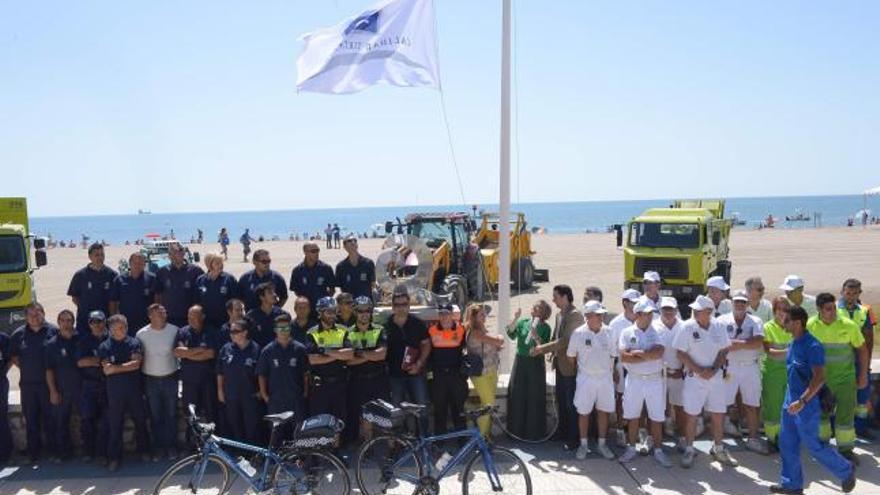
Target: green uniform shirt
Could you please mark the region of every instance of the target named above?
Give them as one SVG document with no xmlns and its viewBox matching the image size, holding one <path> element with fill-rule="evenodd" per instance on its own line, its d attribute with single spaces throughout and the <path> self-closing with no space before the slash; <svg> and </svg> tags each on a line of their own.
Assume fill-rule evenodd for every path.
<svg viewBox="0 0 880 495">
<path fill-rule="evenodd" d="M 764 324 L 764 342 L 768 344 L 771 348 L 780 349 L 788 349 L 789 346 L 793 339 L 792 335 L 785 330 L 775 319 Z M 763 362 L 763 370 L 765 374 L 780 374 L 787 377 L 786 362 L 785 357 L 773 359 L 768 353 Z"/>
<path fill-rule="evenodd" d="M 826 373 L 829 382 L 855 379 L 855 366 L 853 349 L 864 345 L 865 340 L 860 328 L 853 321 L 848 318 L 838 316 L 830 325 L 825 324 L 817 315 L 808 320 L 807 327 L 810 333 L 822 343 L 826 353 Z"/>
<path fill-rule="evenodd" d="M 530 341 L 529 336 L 531 322 L 531 318 L 522 318 L 516 322 L 515 327 L 507 330 L 508 337 L 516 340 L 517 344 L 516 354 L 522 356 L 529 356 L 529 350 L 537 345 L 535 341 Z M 540 322 L 536 328 L 536 332 L 543 343 L 547 343 L 551 334 L 551 329 L 546 322 Z"/>
</svg>

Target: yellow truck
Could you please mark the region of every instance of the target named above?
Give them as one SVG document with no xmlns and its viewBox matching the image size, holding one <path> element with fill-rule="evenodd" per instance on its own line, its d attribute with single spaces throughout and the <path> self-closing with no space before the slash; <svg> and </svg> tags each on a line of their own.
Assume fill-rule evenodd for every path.
<svg viewBox="0 0 880 495">
<path fill-rule="evenodd" d="M 0 331 L 8 334 L 25 323 L 24 308 L 36 299 L 33 275 L 35 269 L 45 265 L 47 261 L 45 239 L 35 238 L 30 234 L 26 198 L 0 198 Z"/>
<path fill-rule="evenodd" d="M 683 304 L 692 302 L 697 295 L 705 293 L 707 278 L 720 274 L 729 284 L 731 272 L 728 243 L 733 220 L 724 218 L 725 200 L 678 200 L 666 208 L 650 208 L 627 223 L 624 251 L 625 288 L 642 289 L 643 276 L 645 271 L 657 271 L 662 279 L 661 295 L 676 297 L 680 308 L 687 308 Z"/>
</svg>

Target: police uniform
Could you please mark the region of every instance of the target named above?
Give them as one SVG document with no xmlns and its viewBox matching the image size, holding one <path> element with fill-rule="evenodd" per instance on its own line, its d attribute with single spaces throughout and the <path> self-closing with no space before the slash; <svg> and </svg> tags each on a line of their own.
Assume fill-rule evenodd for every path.
<svg viewBox="0 0 880 495">
<path fill-rule="evenodd" d="M 461 372 L 461 365 L 465 340 L 465 328 L 458 322 L 454 322 L 454 326 L 450 329 L 441 329 L 438 323 L 429 327 L 428 333 L 432 346 L 432 350 L 428 358 L 428 364 L 433 376 L 430 387 L 435 421 L 434 426 L 436 434 L 444 434 L 447 430 L 448 413 L 452 415 L 452 421 L 456 430 L 464 429 L 466 425 L 465 419 L 462 414 L 464 403 L 467 397 L 468 391 L 467 379 Z"/>
<path fill-rule="evenodd" d="M 72 453 L 72 447 L 70 439 L 70 418 L 73 406 L 80 398 L 82 379 L 77 363 L 77 348 L 78 338 L 75 334 L 68 340 L 59 333 L 47 343 L 47 368 L 53 370 L 57 389 L 61 397 L 61 403 L 57 405 L 52 405 L 52 421 L 54 433 L 51 444 L 53 453 L 57 456 L 66 457 Z"/>
<path fill-rule="evenodd" d="M 663 362 L 662 358 L 640 362 L 623 363 L 626 373 L 625 384 L 622 401 L 624 419 L 628 420 L 640 418 L 644 404 L 647 409 L 649 420 L 656 422 L 663 422 L 665 418 L 666 401 L 662 378 Z M 641 350 L 646 352 L 657 345 L 662 345 L 662 341 L 654 328 L 649 324 L 645 330 L 641 330 L 638 326 L 633 325 L 622 331 L 618 341 L 618 352 Z"/>
<path fill-rule="evenodd" d="M 166 309 L 169 323 L 182 328 L 187 324 L 187 314 L 190 307 L 198 301 L 198 296 L 196 286 L 196 280 L 205 273 L 199 266 L 185 262 L 181 267 L 175 267 L 172 263 L 159 269 L 156 275 L 154 293 L 161 295 L 162 304 Z"/>
<path fill-rule="evenodd" d="M 146 405 L 143 394 L 141 374 L 139 370 L 117 373 L 106 376 L 108 408 L 108 423 L 109 429 L 108 456 L 111 461 L 121 461 L 123 450 L 123 434 L 125 413 L 128 412 L 134 423 L 137 448 L 141 454 L 149 453 L 149 448 L 146 425 Z M 136 355 L 143 356 L 143 350 L 139 341 L 133 337 L 127 336 L 120 341 L 108 337 L 98 348 L 98 355 L 102 361 L 115 365 L 122 365 L 132 360 Z"/>
<path fill-rule="evenodd" d="M 304 296 L 308 298 L 312 312 L 314 315 L 318 299 L 330 295 L 336 286 L 336 282 L 333 270 L 330 266 L 323 262 L 318 260 L 314 266 L 310 267 L 303 262 L 294 267 L 291 274 L 290 286 L 290 290 L 299 296 Z"/>
<path fill-rule="evenodd" d="M 105 457 L 107 453 L 108 427 L 107 404 L 107 389 L 104 375 L 100 366 L 80 366 L 81 381 L 81 394 L 78 401 L 78 410 L 80 414 L 80 423 L 83 446 L 83 455 L 91 457 Z M 85 358 L 100 357 L 98 351 L 99 347 L 107 338 L 106 336 L 96 337 L 91 333 L 79 337 L 77 344 L 76 355 L 77 361 Z"/>
<path fill-rule="evenodd" d="M 347 376 L 348 372 L 346 364 L 342 361 L 337 360 L 329 363 L 311 366 L 311 385 L 309 391 L 309 415 L 327 413 L 341 419 L 346 417 L 347 410 L 346 406 Z M 324 350 L 337 350 L 351 348 L 347 329 L 339 324 L 326 330 L 320 323 L 307 332 L 310 340 L 308 353 L 313 354 L 322 354 Z"/>
<path fill-rule="evenodd" d="M 280 274 L 274 270 L 270 270 L 263 276 L 259 276 L 255 270 L 250 270 L 242 275 L 239 280 L 239 293 L 245 305 L 247 311 L 258 309 L 260 305 L 260 301 L 255 292 L 256 287 L 263 283 L 272 282 L 278 301 L 277 305 L 282 308 L 288 299 L 288 290 L 286 282 Z"/>
<path fill-rule="evenodd" d="M 119 275 L 114 279 L 111 289 L 110 300 L 119 303 L 118 312 L 126 317 L 128 321 L 128 332 L 133 337 L 139 329 L 150 323 L 147 313 L 147 307 L 155 301 L 156 276 L 148 271 L 144 271 L 139 278 L 134 278 L 129 274 Z"/>
<path fill-rule="evenodd" d="M 752 407 L 759 407 L 761 403 L 761 373 L 759 365 L 762 349 L 742 349 L 728 352 L 725 384 L 727 405 L 735 404 L 737 392 L 741 394 L 743 404 Z M 763 323 L 758 317 L 746 314 L 741 324 L 737 323 L 732 312 L 717 318 L 718 323 L 725 328 L 730 340 L 747 340 L 755 336 L 761 336 L 763 341 Z"/>
<path fill-rule="evenodd" d="M 269 313 L 264 312 L 262 309 L 258 307 L 247 312 L 246 316 L 252 323 L 249 338 L 257 343 L 261 349 L 275 340 L 274 323 L 276 317 L 285 312 L 277 306 L 273 306 Z"/>
<path fill-rule="evenodd" d="M 41 328 L 37 331 L 31 330 L 29 326 L 25 325 L 17 329 L 11 336 L 11 355 L 18 358 L 18 363 L 20 370 L 20 392 L 22 411 L 25 417 L 27 437 L 27 449 L 29 457 L 37 458 L 41 451 L 41 427 L 45 430 L 48 438 L 53 438 L 52 434 L 51 409 L 49 401 L 49 394 L 45 377 L 46 367 L 46 350 L 48 341 L 57 334 L 57 328 L 53 325 L 44 322 Z"/>
<path fill-rule="evenodd" d="M 208 421 L 216 421 L 217 397 L 215 367 L 216 369 L 215 359 L 201 361 L 197 361 L 185 358 L 180 358 L 180 375 L 182 386 L 182 399 L 184 405 L 195 404 L 197 412 Z M 220 348 L 219 335 L 215 329 L 205 326 L 199 331 L 188 325 L 177 331 L 176 346 L 192 349 L 213 349 L 216 355 Z"/>
<path fill-rule="evenodd" d="M 202 305 L 205 315 L 205 324 L 214 327 L 218 327 L 224 323 L 228 318 L 225 304 L 231 299 L 238 297 L 238 284 L 234 276 L 226 272 L 221 272 L 216 279 L 211 279 L 208 274 L 204 274 L 198 277 L 196 281 L 197 299 L 198 303 Z"/>
<path fill-rule="evenodd" d="M 348 386 L 348 415 L 346 421 L 347 439 L 352 440 L 359 438 L 359 430 L 362 405 L 374 399 L 390 400 L 390 388 L 386 362 L 367 361 L 360 364 L 349 366 L 350 374 Z M 379 325 L 371 323 L 365 331 L 360 331 L 356 325 L 352 326 L 349 330 L 349 339 L 352 347 L 356 353 L 364 351 L 371 351 L 387 346 L 387 335 L 385 329 Z"/>
<path fill-rule="evenodd" d="M 666 400 L 672 405 L 680 407 L 684 405 L 683 399 L 684 377 L 682 370 L 683 366 L 677 355 L 677 351 L 674 346 L 675 339 L 682 329 L 682 323 L 678 318 L 671 329 L 660 319 L 654 320 L 653 325 L 659 336 L 660 340 L 664 347 L 663 362 L 665 369 Z"/>
<path fill-rule="evenodd" d="M 618 354 L 617 344 L 613 339 L 612 333 L 609 327 L 603 324 L 599 330 L 595 332 L 585 324 L 573 332 L 569 341 L 566 356 L 577 359 L 577 373 L 574 403 L 579 415 L 590 415 L 594 408 L 607 413 L 613 413 L 615 409 L 614 384 L 612 375 L 615 358 Z"/>
<path fill-rule="evenodd" d="M 874 328 L 874 316 L 869 306 L 857 303 L 853 308 L 847 308 L 845 300 L 841 299 L 838 303 L 838 315 L 852 320 L 862 332 L 863 336 L 872 332 Z M 856 395 L 856 401 L 854 425 L 858 434 L 868 428 L 868 404 L 870 400 L 872 383 L 871 385 L 870 380 L 865 387 L 858 389 Z M 872 349 L 868 349 L 869 355 L 868 365 L 869 364 L 868 374 L 869 378 L 871 374 L 870 366 Z M 858 360 L 856 360 L 856 374 L 860 373 L 860 366 Z"/>
<path fill-rule="evenodd" d="M 97 309 L 109 315 L 109 305 L 113 282 L 117 276 L 116 272 L 105 265 L 97 271 L 89 265 L 75 272 L 68 289 L 67 295 L 76 298 L 78 302 L 77 306 L 76 331 L 81 336 L 89 332 L 88 317 L 89 313 Z"/>
<path fill-rule="evenodd" d="M 304 379 L 310 368 L 306 346 L 291 339 L 285 347 L 276 341 L 269 343 L 260 353 L 256 373 L 266 379 L 269 398 L 267 405 L 268 414 L 272 414 L 290 411 L 294 411 L 294 422 L 299 423 L 306 419 L 306 404 L 304 394 Z M 290 429 L 280 433 L 282 439 L 288 438 Z"/>
<path fill-rule="evenodd" d="M 217 373 L 224 377 L 225 414 L 227 423 L 234 438 L 254 444 L 259 443 L 262 410 L 258 396 L 256 369 L 260 354 L 260 347 L 253 341 L 249 341 L 245 347 L 241 348 L 233 342 L 229 342 L 222 347 L 217 362 Z"/>
<path fill-rule="evenodd" d="M 774 357 L 768 353 L 762 363 L 762 381 L 761 410 L 765 433 L 769 441 L 777 443 L 780 430 L 781 412 L 787 384 L 786 357 Z M 774 319 L 764 324 L 764 344 L 776 350 L 787 350 L 791 344 L 792 336 L 787 330 Z"/>
<path fill-rule="evenodd" d="M 9 366 L 11 357 L 10 350 L 10 341 L 8 336 L 0 331 L 0 463 L 7 461 L 11 454 L 13 449 L 11 434 L 8 419 L 8 407 L 9 385 L 7 374 L 7 370 Z"/>
<path fill-rule="evenodd" d="M 355 325 L 357 321 L 357 316 L 353 311 L 347 319 L 342 316 L 340 312 L 337 316 L 337 324 L 345 327 L 349 329 Z"/>
<path fill-rule="evenodd" d="M 337 263 L 335 271 L 335 279 L 342 292 L 350 293 L 355 298 L 362 296 L 372 299 L 372 288 L 376 278 L 375 264 L 372 260 L 363 256 L 359 255 L 357 264 L 353 266 L 348 257 Z"/>
<path fill-rule="evenodd" d="M 674 342 L 674 347 L 678 350 L 688 354 L 691 359 L 699 367 L 711 367 L 715 362 L 718 353 L 731 346 L 726 328 L 713 319 L 709 322 L 709 328 L 703 328 L 694 318 L 683 323 L 681 331 Z M 711 413 L 727 413 L 727 399 L 721 370 L 719 368 L 709 380 L 700 377 L 692 370 L 687 371 L 684 384 L 684 411 L 691 416 L 697 416 L 701 414 L 704 408 Z"/>
</svg>

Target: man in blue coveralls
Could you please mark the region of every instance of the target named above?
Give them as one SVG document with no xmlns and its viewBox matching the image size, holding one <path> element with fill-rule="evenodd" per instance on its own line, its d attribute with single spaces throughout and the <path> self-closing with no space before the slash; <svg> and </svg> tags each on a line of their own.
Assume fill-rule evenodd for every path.
<svg viewBox="0 0 880 495">
<path fill-rule="evenodd" d="M 69 310 L 65 309 L 60 312 L 57 319 L 58 327 L 58 334 L 47 343 L 47 366 L 46 375 L 52 414 L 52 427 L 55 435 L 50 442 L 51 448 L 50 459 L 57 464 L 64 458 L 69 457 L 72 452 L 72 448 L 70 436 L 70 420 L 73 407 L 80 397 L 82 378 L 77 365 L 76 352 L 78 340 L 75 328 L 75 315 Z"/>
<path fill-rule="evenodd" d="M 800 447 L 802 443 L 807 445 L 810 455 L 841 481 L 841 488 L 844 493 L 850 493 L 855 485 L 854 466 L 825 441 L 819 439 L 819 427 L 821 412 L 819 393 L 825 382 L 825 354 L 823 345 L 806 330 L 808 315 L 802 307 L 793 306 L 789 310 L 784 323 L 787 331 L 794 337 L 786 358 L 788 381 L 783 407 L 779 445 L 782 464 L 780 483 L 770 487 L 770 493 L 791 494 L 802 494 L 804 485 Z"/>
<path fill-rule="evenodd" d="M 272 414 L 293 411 L 295 423 L 300 423 L 306 419 L 306 405 L 305 400 L 307 374 L 309 370 L 309 362 L 306 346 L 292 339 L 291 332 L 291 316 L 285 312 L 276 317 L 274 324 L 275 340 L 262 349 L 257 366 L 257 370 L 260 396 L 267 405 L 268 414 Z M 276 443 L 288 439 L 291 433 L 289 427 L 276 432 L 276 438 L 271 440 Z"/>
<path fill-rule="evenodd" d="M 182 398 L 184 406 L 191 404 L 195 405 L 197 413 L 207 421 L 214 422 L 216 418 L 217 402 L 215 367 L 215 358 L 220 346 L 219 337 L 219 331 L 213 328 L 206 327 L 204 311 L 201 306 L 195 305 L 190 308 L 188 315 L 189 324 L 180 329 L 177 334 L 174 352 L 175 356 L 180 359 L 180 374 L 182 385 Z"/>
<path fill-rule="evenodd" d="M 88 247 L 89 264 L 75 273 L 70 283 L 67 294 L 72 297 L 72 301 L 77 307 L 77 333 L 81 336 L 89 333 L 88 316 L 92 311 L 99 310 L 107 314 L 109 313 L 110 296 L 113 282 L 117 276 L 116 272 L 104 264 L 105 256 L 103 246 L 97 242 Z"/>
<path fill-rule="evenodd" d="M 290 289 L 298 296 L 304 296 L 308 298 L 312 313 L 315 314 L 318 300 L 324 297 L 333 295 L 336 284 L 334 272 L 330 266 L 319 259 L 320 248 L 313 242 L 307 242 L 303 244 L 304 261 L 293 268 L 290 281 Z"/>
<path fill-rule="evenodd" d="M 168 314 L 168 322 L 176 326 L 181 327 L 187 324 L 187 313 L 190 307 L 196 302 L 198 295 L 195 281 L 205 272 L 199 266 L 186 262 L 184 248 L 178 244 L 170 244 L 169 249 L 169 256 L 171 263 L 159 269 L 156 275 L 154 292 L 155 292 L 155 302 L 163 304 Z"/>
<path fill-rule="evenodd" d="M 119 313 L 125 315 L 128 321 L 130 335 L 135 336 L 136 332 L 149 323 L 147 307 L 155 302 L 155 295 L 156 283 L 154 274 L 146 270 L 147 259 L 143 253 L 135 252 L 130 255 L 129 260 L 130 270 L 128 274 L 120 274 L 115 278 L 111 287 L 110 300 L 110 314 Z"/>
<path fill-rule="evenodd" d="M 107 338 L 106 323 L 106 315 L 101 311 L 92 311 L 89 316 L 90 333 L 78 339 L 76 357 L 82 380 L 82 392 L 79 399 L 78 408 L 80 415 L 80 421 L 83 446 L 83 462 L 89 462 L 96 457 L 99 465 L 106 465 L 108 427 L 107 422 L 107 399 L 105 378 L 102 370 L 98 349 Z"/>
<path fill-rule="evenodd" d="M 239 294 L 244 302 L 247 312 L 260 306 L 260 300 L 255 291 L 260 284 L 267 282 L 271 282 L 274 286 L 277 299 L 276 305 L 283 308 L 288 298 L 288 289 L 284 278 L 277 272 L 271 269 L 271 258 L 268 250 L 262 249 L 254 251 L 252 260 L 254 265 L 254 269 L 244 273 L 239 280 Z"/>
</svg>

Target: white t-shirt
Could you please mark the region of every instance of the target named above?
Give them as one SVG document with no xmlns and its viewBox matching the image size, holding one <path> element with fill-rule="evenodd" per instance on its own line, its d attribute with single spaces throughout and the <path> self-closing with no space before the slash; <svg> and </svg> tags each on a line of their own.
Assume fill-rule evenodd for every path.
<svg viewBox="0 0 880 495">
<path fill-rule="evenodd" d="M 608 326 L 603 325 L 598 332 L 594 332 L 585 324 L 576 329 L 571 335 L 566 354 L 570 357 L 577 357 L 577 368 L 578 374 L 597 375 L 604 373 L 611 373 L 613 367 L 614 357 L 618 355 L 616 342 L 612 338 L 612 332 Z"/>
<path fill-rule="evenodd" d="M 611 320 L 611 321 L 608 325 L 611 332 L 612 340 L 614 342 L 618 342 L 622 331 L 634 324 L 634 321 L 627 319 L 624 313 L 621 313 Z"/>
<path fill-rule="evenodd" d="M 677 319 L 671 330 L 661 319 L 653 320 L 653 325 L 659 336 L 661 341 L 664 346 L 664 354 L 663 359 L 665 368 L 676 370 L 682 368 L 682 364 L 677 355 L 677 351 L 674 346 L 674 341 L 676 337 L 680 332 L 682 327 L 681 319 Z"/>
<path fill-rule="evenodd" d="M 737 325 L 733 313 L 729 313 L 719 317 L 716 321 L 724 327 L 730 340 L 738 339 L 745 340 L 757 335 L 764 337 L 763 327 L 763 322 L 757 317 L 752 315 L 746 314 L 741 326 Z M 762 349 L 746 349 L 728 352 L 728 360 L 734 362 L 757 361 L 762 352 Z"/>
<path fill-rule="evenodd" d="M 149 324 L 137 332 L 136 337 L 141 343 L 144 353 L 141 372 L 149 376 L 160 377 L 172 374 L 178 369 L 178 361 L 173 351 L 175 347 L 178 327 L 168 323 L 160 330 L 155 330 Z"/>
<path fill-rule="evenodd" d="M 678 350 L 687 353 L 697 366 L 706 367 L 712 366 L 719 352 L 729 347 L 730 343 L 725 327 L 718 323 L 717 319 L 711 319 L 708 330 L 703 328 L 692 318 L 683 323 L 680 331 L 674 342 L 674 347 Z"/>
<path fill-rule="evenodd" d="M 747 307 L 747 312 L 752 315 L 756 316 L 766 323 L 773 319 L 772 303 L 766 299 L 761 298 L 757 309 L 753 309 L 750 304 Z"/>
<path fill-rule="evenodd" d="M 639 329 L 636 325 L 632 325 L 621 332 L 618 342 L 618 352 L 638 350 L 647 351 L 658 345 L 663 345 L 661 341 L 660 337 L 654 327 L 650 324 L 645 331 Z M 656 373 L 662 371 L 664 365 L 662 357 L 657 359 L 633 363 L 622 363 L 627 371 L 638 374 L 647 374 Z"/>
</svg>

